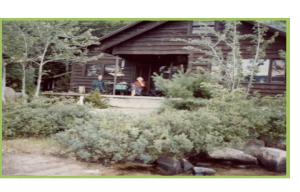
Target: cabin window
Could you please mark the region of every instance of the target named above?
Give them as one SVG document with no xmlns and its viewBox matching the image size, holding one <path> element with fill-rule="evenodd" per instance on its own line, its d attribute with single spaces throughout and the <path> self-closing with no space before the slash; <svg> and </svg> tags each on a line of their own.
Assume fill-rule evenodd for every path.
<svg viewBox="0 0 300 192">
<path fill-rule="evenodd" d="M 280 60 L 274 59 L 276 60 L 272 60 L 271 78 L 271 82 L 285 82 L 286 65 L 285 61 L 284 60 Z"/>
<path fill-rule="evenodd" d="M 198 34 L 208 33 L 212 33 L 212 32 L 215 28 L 216 22 L 214 21 L 193 21 L 192 24 L 191 34 L 195 35 Z"/>
<path fill-rule="evenodd" d="M 276 59 L 272 59 L 270 63 L 270 59 L 265 59 L 262 63 L 258 65 L 257 70 L 254 77 L 253 78 L 253 82 L 258 83 L 280 83 L 280 82 L 284 83 L 286 80 L 286 64 L 284 60 Z M 242 59 L 242 67 L 244 79 L 244 82 L 249 82 L 250 78 L 250 73 L 252 65 L 250 61 L 250 59 Z M 211 73 L 222 74 L 223 76 L 224 72 L 220 66 L 215 65 L 211 65 Z"/>
<path fill-rule="evenodd" d="M 86 64 L 86 76 L 89 77 L 98 76 L 102 74 L 101 71 L 102 73 L 102 65 L 100 64 Z"/>
<path fill-rule="evenodd" d="M 269 59 L 265 59 L 261 64 L 259 64 L 256 72 L 254 77 L 253 78 L 253 82 L 260 83 L 265 83 L 269 82 L 269 69 L 270 61 Z M 247 82 L 249 82 L 250 78 L 250 73 L 252 65 L 250 62 L 250 59 L 242 59 L 242 65 L 244 77 L 244 80 Z"/>
</svg>

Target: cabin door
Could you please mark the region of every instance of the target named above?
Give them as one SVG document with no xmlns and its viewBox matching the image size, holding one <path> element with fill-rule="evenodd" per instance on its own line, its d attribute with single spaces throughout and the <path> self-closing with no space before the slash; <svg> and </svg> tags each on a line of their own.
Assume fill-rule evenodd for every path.
<svg viewBox="0 0 300 192">
<path fill-rule="evenodd" d="M 139 77 L 142 77 L 144 79 L 146 86 L 143 91 L 144 94 L 148 95 L 149 93 L 151 77 L 151 68 L 152 68 L 150 64 L 140 64 L 136 66 L 136 69 L 134 81 L 137 81 L 135 80 Z"/>
</svg>

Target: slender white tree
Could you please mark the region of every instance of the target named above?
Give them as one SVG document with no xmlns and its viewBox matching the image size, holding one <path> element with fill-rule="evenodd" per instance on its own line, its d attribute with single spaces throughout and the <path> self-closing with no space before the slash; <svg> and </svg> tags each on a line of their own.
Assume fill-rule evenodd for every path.
<svg viewBox="0 0 300 192">
<path fill-rule="evenodd" d="M 33 37 L 36 60 L 35 63 L 39 66 L 38 73 L 37 85 L 35 95 L 35 97 L 38 97 L 40 89 L 41 81 L 43 73 L 43 67 L 47 64 L 55 62 L 70 63 L 68 62 L 77 63 L 86 63 L 87 61 L 96 60 L 101 57 L 101 54 L 91 57 L 87 55 L 88 51 L 87 46 L 94 44 L 99 44 L 96 37 L 92 36 L 91 29 L 83 33 L 78 33 L 79 30 L 77 21 L 28 21 L 27 25 L 30 29 L 30 36 Z"/>
<path fill-rule="evenodd" d="M 189 39 L 172 39 L 175 41 L 182 41 L 190 45 L 183 48 L 191 51 L 204 53 L 203 57 L 198 58 L 198 62 L 210 64 L 217 66 L 223 71 L 222 80 L 231 92 L 240 87 L 240 83 L 244 81 L 245 82 L 244 76 L 245 72 L 243 70 L 242 63 L 241 40 L 246 40 L 251 41 L 252 45 L 247 48 L 248 53 L 252 54 L 254 56 L 250 61 L 250 66 L 248 66 L 250 79 L 246 90 L 245 97 L 247 97 L 253 82 L 253 77 L 258 71 L 258 66 L 262 64 L 266 48 L 269 44 L 275 41 L 275 37 L 279 34 L 275 33 L 270 39 L 265 39 L 265 35 L 268 30 L 268 27 L 257 22 L 253 29 L 253 33 L 241 35 L 238 29 L 242 24 L 240 21 L 225 21 L 225 27 L 223 31 L 216 31 L 202 23 L 203 27 L 203 31 L 209 32 L 213 36 L 205 36 L 205 34 L 199 34 L 199 38 Z"/>
</svg>

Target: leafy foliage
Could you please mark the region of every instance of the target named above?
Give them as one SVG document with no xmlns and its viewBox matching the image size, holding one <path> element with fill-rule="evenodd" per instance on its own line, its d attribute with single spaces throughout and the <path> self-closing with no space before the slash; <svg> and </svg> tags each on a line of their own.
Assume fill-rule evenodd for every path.
<svg viewBox="0 0 300 192">
<path fill-rule="evenodd" d="M 92 33 L 94 37 L 95 36 L 100 37 L 120 28 L 124 26 L 133 22 L 135 21 L 131 21 L 122 20 L 118 21 L 116 20 L 110 21 L 97 21 L 93 20 L 95 21 L 79 21 L 78 24 L 80 28 L 80 31 L 78 32 L 83 32 L 89 30 L 89 29 L 93 29 Z"/>
<path fill-rule="evenodd" d="M 238 29 L 243 24 L 239 21 L 225 21 L 224 24 L 225 28 L 221 31 L 217 31 L 203 24 L 203 29 L 210 32 L 213 35 L 207 36 L 200 34 L 198 39 L 183 39 L 177 38 L 172 41 L 180 41 L 189 44 L 189 46 L 183 47 L 183 49 L 203 53 L 203 56 L 199 57 L 197 62 L 210 64 L 219 67 L 224 73 L 221 78 L 229 90 L 233 91 L 240 88 L 240 83 L 246 80 L 243 78 L 247 75 L 250 77 L 245 95 L 245 99 L 248 95 L 254 79 L 254 75 L 259 71 L 258 68 L 263 62 L 266 55 L 265 53 L 267 46 L 275 41 L 275 37 L 279 35 L 276 33 L 268 39 L 265 37 L 268 30 L 268 27 L 258 22 L 257 21 L 253 28 L 253 33 L 247 34 L 241 34 Z M 243 71 L 242 62 L 241 40 L 246 40 L 253 44 L 247 47 L 247 54 L 251 55 L 250 64 L 247 68 L 249 70 L 248 74 Z"/>
<path fill-rule="evenodd" d="M 286 21 L 282 20 L 267 20 L 263 21 L 258 21 L 264 24 L 275 28 L 282 31 L 286 32 Z"/>
<path fill-rule="evenodd" d="M 226 88 L 216 83 L 215 84 L 203 82 L 199 85 L 203 90 L 208 90 L 207 92 L 210 96 L 210 98 L 193 98 L 193 97 L 178 99 L 167 99 L 162 106 L 162 110 L 168 110 L 172 109 L 179 110 L 186 109 L 194 111 L 201 111 L 205 109 L 209 109 L 210 116 L 220 119 L 220 125 L 222 125 L 225 130 L 231 132 L 232 135 L 236 134 L 235 131 L 242 130 L 251 130 L 248 135 L 243 135 L 242 139 L 246 136 L 256 138 L 260 136 L 268 134 L 270 139 L 281 138 L 285 138 L 286 128 L 286 99 L 285 95 L 278 95 L 275 97 L 266 96 L 262 98 L 257 92 L 247 99 L 243 97 L 245 90 L 241 88 L 231 92 Z M 168 84 L 172 82 L 172 80 L 168 80 Z M 165 87 L 163 83 L 161 87 Z M 172 89 L 171 85 L 169 89 Z"/>
<path fill-rule="evenodd" d="M 244 90 L 234 92 L 234 100 L 229 90 L 217 84 L 201 83 L 203 87 L 211 89 L 211 94 L 212 98 L 208 99 L 199 98 L 191 99 L 191 102 L 199 108 L 192 110 L 182 110 L 174 109 L 173 106 L 168 106 L 159 114 L 154 114 L 139 119 L 135 119 L 130 116 L 116 113 L 107 113 L 95 116 L 91 119 L 87 121 L 77 119 L 74 125 L 65 131 L 57 134 L 54 137 L 68 152 L 73 153 L 80 159 L 91 162 L 112 163 L 120 163 L 134 160 L 138 155 L 141 160 L 147 162 L 152 161 L 156 159 L 160 156 L 166 156 L 178 158 L 189 157 L 200 152 L 205 152 L 210 150 L 216 146 L 243 146 L 247 138 L 257 138 L 263 135 L 269 135 L 271 139 L 285 138 L 286 127 L 285 112 L 285 96 L 269 97 L 265 97 L 260 100 L 258 95 L 252 97 L 246 100 L 243 97 Z M 278 107 L 271 108 L 274 104 Z"/>
<path fill-rule="evenodd" d="M 107 99 L 102 97 L 100 93 L 100 90 L 97 88 L 94 90 L 86 96 L 85 95 L 84 102 L 87 103 L 92 103 L 94 107 L 101 108 L 108 108 L 108 103 Z"/>
<path fill-rule="evenodd" d="M 7 64 L 7 69 L 6 78 L 7 86 L 13 88 L 15 91 L 20 92 L 22 91 L 22 80 L 21 78 L 23 74 L 22 75 L 22 71 L 18 65 L 20 64 L 12 63 L 8 65 Z M 25 72 L 26 77 L 25 87 L 26 93 L 28 96 L 32 96 L 34 93 L 35 85 L 34 87 L 35 79 L 35 68 L 31 67 L 28 67 Z"/>
<path fill-rule="evenodd" d="M 168 98 L 178 98 L 173 101 L 172 99 L 168 100 L 166 105 L 177 105 L 173 108 L 182 109 L 193 109 L 195 106 L 193 102 L 195 98 L 211 98 L 210 90 L 202 86 L 201 87 L 202 83 L 217 80 L 217 77 L 212 74 L 207 73 L 205 69 L 198 67 L 195 73 L 190 74 L 190 71 L 184 72 L 183 68 L 173 75 L 171 80 L 162 78 L 164 77 L 154 74 L 153 79 L 156 85 L 158 85 L 158 89 L 163 92 L 164 95 Z"/>
<path fill-rule="evenodd" d="M 35 99 L 28 103 L 24 104 L 22 101 L 9 103 L 4 109 L 2 123 L 2 132 L 3 138 L 8 139 L 16 138 L 39 137 L 46 137 L 58 132 L 67 129 L 67 125 L 72 125 L 77 118 L 84 119 L 88 119 L 89 115 L 87 111 L 81 106 L 75 105 L 65 105 L 61 102 L 55 99 L 51 99 L 39 98 L 40 99 Z"/>
</svg>

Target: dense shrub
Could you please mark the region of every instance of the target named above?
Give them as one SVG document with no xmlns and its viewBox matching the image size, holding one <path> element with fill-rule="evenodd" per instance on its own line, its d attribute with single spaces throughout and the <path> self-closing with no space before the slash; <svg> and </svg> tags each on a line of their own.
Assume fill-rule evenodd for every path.
<svg viewBox="0 0 300 192">
<path fill-rule="evenodd" d="M 68 149 L 67 152 L 74 152 L 78 158 L 88 161 L 93 161 L 105 163 L 112 162 L 121 162 L 125 160 L 134 158 L 134 148 L 138 151 L 142 149 L 144 145 L 137 145 L 132 148 L 133 142 L 138 142 L 139 129 L 134 127 L 132 120 L 127 116 L 120 114 L 110 113 L 95 116 L 89 121 L 84 121 L 81 119 L 76 119 L 74 125 L 69 127 L 69 129 L 64 132 L 58 133 L 54 137 L 60 144 Z"/>
<path fill-rule="evenodd" d="M 92 92 L 85 96 L 84 101 L 86 103 L 91 103 L 94 107 L 101 108 L 108 108 L 108 103 L 106 99 L 101 96 L 100 91 L 97 87 L 96 89 L 92 91 Z"/>
<path fill-rule="evenodd" d="M 86 119 L 90 118 L 90 116 L 84 107 L 76 105 L 65 105 L 62 103 L 57 101 L 57 99 L 53 99 L 37 98 L 28 103 L 24 104 L 23 101 L 12 103 L 5 106 L 4 113 L 2 119 L 2 132 L 3 138 L 8 139 L 24 137 L 46 137 L 50 135 L 66 129 L 67 125 L 71 125 L 74 123 L 74 119 L 79 118 Z"/>
<path fill-rule="evenodd" d="M 70 127 L 64 132 L 59 133 L 54 137 L 60 144 L 67 148 L 69 152 L 74 152 L 78 158 L 87 161 L 93 161 L 106 163 L 132 161 L 137 156 L 146 162 L 154 160 L 160 156 L 167 156 L 179 158 L 184 157 L 188 157 L 200 152 L 205 152 L 210 150 L 216 146 L 231 146 L 240 147 L 244 145 L 247 138 L 257 138 L 263 135 L 268 135 L 270 139 L 281 139 L 285 138 L 286 129 L 285 110 L 285 96 L 269 97 L 261 97 L 257 93 L 248 99 L 244 99 L 244 90 L 240 88 L 231 93 L 221 85 L 202 82 L 200 85 L 201 90 L 209 90 L 210 99 L 191 97 L 179 100 L 175 100 L 169 99 L 160 114 L 155 114 L 137 119 L 119 114 L 112 114 L 110 113 L 99 115 L 87 121 L 77 120 L 74 126 Z M 186 107 L 188 102 L 193 106 L 190 110 L 178 110 L 177 102 L 182 102 Z"/>
<path fill-rule="evenodd" d="M 159 90 L 163 92 L 164 95 L 168 98 L 180 98 L 184 99 L 191 98 L 209 98 L 211 97 L 209 89 L 199 86 L 204 82 L 208 82 L 215 78 L 217 78 L 207 72 L 206 74 L 204 68 L 197 68 L 196 72 L 189 75 L 190 71 L 188 71 L 184 72 L 183 68 L 181 66 L 181 70 L 179 70 L 173 75 L 171 80 L 167 79 L 164 79 L 163 77 L 156 74 L 153 77 L 154 80 L 156 85 L 157 85 Z"/>
<path fill-rule="evenodd" d="M 199 111 L 167 110 L 160 114 L 155 114 L 151 116 L 136 120 L 124 115 L 107 113 L 87 121 L 77 119 L 75 124 L 64 132 L 57 133 L 54 137 L 62 146 L 66 147 L 68 152 L 74 152 L 78 158 L 87 161 L 91 161 L 107 163 L 132 161 L 137 156 L 146 162 L 154 160 L 160 156 L 181 157 L 188 157 L 202 151 L 208 151 L 215 146 L 230 146 L 234 144 L 243 144 L 243 138 L 248 137 L 248 127 L 235 127 L 234 125 L 238 124 L 238 118 L 231 127 L 224 127 L 220 118 L 213 115 L 213 111 L 207 108 L 203 108 Z"/>
</svg>

